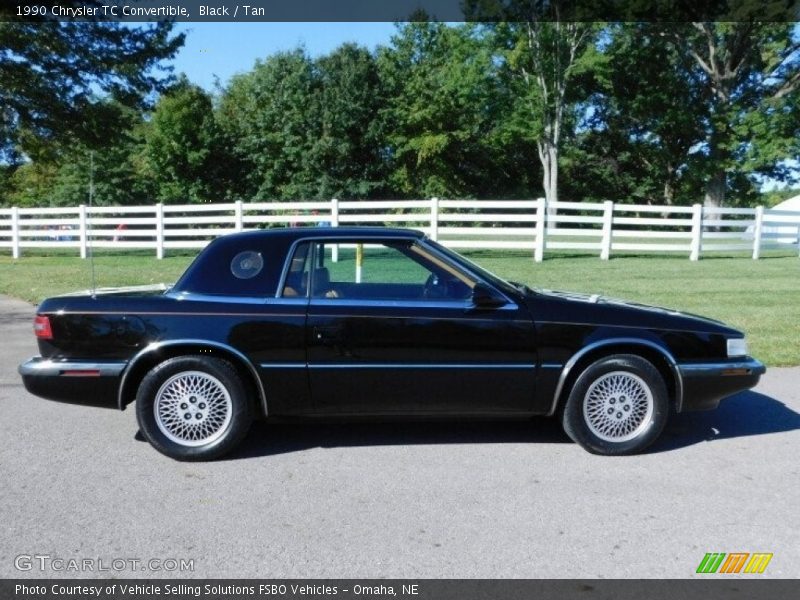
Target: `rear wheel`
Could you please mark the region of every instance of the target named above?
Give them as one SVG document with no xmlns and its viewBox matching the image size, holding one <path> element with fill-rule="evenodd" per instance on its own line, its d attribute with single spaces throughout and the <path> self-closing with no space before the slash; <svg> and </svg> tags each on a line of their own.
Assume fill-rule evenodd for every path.
<svg viewBox="0 0 800 600">
<path fill-rule="evenodd" d="M 656 440 L 666 424 L 669 410 L 668 394 L 665 383 L 657 369 L 648 361 L 638 356 L 621 354 L 603 358 L 589 365 L 577 378 L 565 405 L 562 420 L 565 432 L 577 443 L 590 452 L 605 455 L 635 454 L 642 451 Z"/>
<path fill-rule="evenodd" d="M 253 418 L 252 402 L 246 387 L 232 365 L 223 359 L 200 356 L 182 356 L 170 359 L 156 366 L 144 377 L 138 389 L 136 411 L 140 429 L 150 444 L 160 452 L 178 460 L 208 460 L 220 457 L 236 446 L 247 433 Z"/>
</svg>

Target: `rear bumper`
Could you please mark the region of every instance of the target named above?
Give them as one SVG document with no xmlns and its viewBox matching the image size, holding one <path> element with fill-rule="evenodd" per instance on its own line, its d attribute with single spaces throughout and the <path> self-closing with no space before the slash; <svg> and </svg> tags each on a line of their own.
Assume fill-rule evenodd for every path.
<svg viewBox="0 0 800 600">
<path fill-rule="evenodd" d="M 21 364 L 18 369 L 26 389 L 32 394 L 46 399 L 70 403 L 117 408 L 117 394 L 121 374 L 127 363 L 123 361 L 100 362 L 96 361 L 76 361 L 54 360 L 36 356 Z"/>
<path fill-rule="evenodd" d="M 678 368 L 682 380 L 683 396 L 681 410 L 686 411 L 715 409 L 722 399 L 755 386 L 766 371 L 765 366 L 758 360 L 749 357 L 745 358 L 727 361 L 679 364 Z"/>
</svg>

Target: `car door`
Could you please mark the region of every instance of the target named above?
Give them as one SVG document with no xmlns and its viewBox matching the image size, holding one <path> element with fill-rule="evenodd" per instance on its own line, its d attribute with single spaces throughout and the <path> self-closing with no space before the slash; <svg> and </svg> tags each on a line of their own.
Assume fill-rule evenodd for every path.
<svg viewBox="0 0 800 600">
<path fill-rule="evenodd" d="M 477 307 L 472 300 L 476 278 L 413 239 L 387 239 L 357 239 L 317 241 L 312 244 L 313 266 L 305 276 L 310 282 L 307 327 L 307 359 L 311 396 L 315 412 L 330 414 L 459 414 L 526 413 L 533 407 L 536 356 L 533 324 L 524 309 L 507 297 L 501 306 Z"/>
</svg>

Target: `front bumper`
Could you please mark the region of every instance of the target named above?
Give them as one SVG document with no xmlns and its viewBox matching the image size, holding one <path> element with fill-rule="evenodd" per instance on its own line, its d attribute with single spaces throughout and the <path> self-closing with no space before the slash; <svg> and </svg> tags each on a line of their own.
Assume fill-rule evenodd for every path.
<svg viewBox="0 0 800 600">
<path fill-rule="evenodd" d="M 47 399 L 70 403 L 116 408 L 117 394 L 121 375 L 127 363 L 123 361 L 111 361 L 107 362 L 55 360 L 36 356 L 19 365 L 18 371 L 22 378 L 24 386 L 31 394 Z"/>
<path fill-rule="evenodd" d="M 726 361 L 687 363 L 679 364 L 678 369 L 682 380 L 683 396 L 681 410 L 689 411 L 696 410 L 707 410 L 716 408 L 722 399 L 755 386 L 766 371 L 766 367 L 759 361 L 750 357 L 735 359 Z"/>
</svg>

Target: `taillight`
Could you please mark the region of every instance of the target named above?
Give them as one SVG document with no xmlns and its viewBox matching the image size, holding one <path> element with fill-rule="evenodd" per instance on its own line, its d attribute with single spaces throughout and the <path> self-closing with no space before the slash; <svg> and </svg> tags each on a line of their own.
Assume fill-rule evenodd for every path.
<svg viewBox="0 0 800 600">
<path fill-rule="evenodd" d="M 37 315 L 34 320 L 34 332 L 37 338 L 42 339 L 49 340 L 53 338 L 53 335 L 50 322 L 48 317 L 43 315 Z"/>
</svg>

